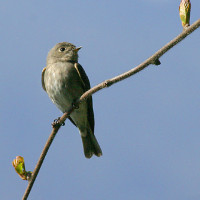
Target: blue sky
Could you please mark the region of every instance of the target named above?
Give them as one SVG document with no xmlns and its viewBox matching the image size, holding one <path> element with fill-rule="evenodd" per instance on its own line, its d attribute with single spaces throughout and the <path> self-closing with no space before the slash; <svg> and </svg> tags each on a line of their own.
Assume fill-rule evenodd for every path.
<svg viewBox="0 0 200 200">
<path fill-rule="evenodd" d="M 78 130 L 68 121 L 55 138 L 33 187 L 29 199 L 43 200 L 48 199 L 93 200 L 112 199 L 119 200 L 123 199 L 150 200 L 186 199 L 195 200 L 200 199 L 200 94 L 199 78 L 200 68 L 199 54 L 200 34 L 198 29 L 182 42 L 171 50 L 160 59 L 162 66 L 151 66 L 132 77 L 109 88 L 96 93 L 93 97 L 95 117 L 95 134 L 102 148 L 103 156 L 99 158 L 86 159 L 83 154 L 82 145 Z M 119 1 L 92 1 L 86 0 L 62 1 L 2 1 L 0 7 L 1 46 L 0 123 L 0 132 L 1 172 L 0 187 L 1 199 L 7 200 L 21 199 L 28 183 L 21 180 L 15 172 L 10 162 L 18 155 L 24 156 L 27 170 L 33 170 L 43 147 L 51 131 L 51 122 L 62 114 L 52 103 L 41 87 L 41 72 L 46 63 L 46 57 L 48 52 L 56 43 L 65 41 L 73 43 L 78 46 L 83 46 L 79 53 L 79 63 L 83 66 L 89 77 L 92 86 L 135 67 L 180 33 L 182 28 L 178 13 L 179 1 L 170 0 L 166 1 L 149 0 L 133 1 L 129 0 Z M 192 0 L 191 23 L 198 19 L 200 4 L 199 0 Z"/>
</svg>

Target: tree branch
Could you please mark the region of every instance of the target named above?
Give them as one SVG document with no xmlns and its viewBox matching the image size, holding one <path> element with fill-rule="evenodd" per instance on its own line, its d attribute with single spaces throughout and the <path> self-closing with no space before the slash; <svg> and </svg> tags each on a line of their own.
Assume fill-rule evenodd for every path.
<svg viewBox="0 0 200 200">
<path fill-rule="evenodd" d="M 67 112 L 63 114 L 63 116 L 59 119 L 59 123 L 55 126 L 54 126 L 52 131 L 49 137 L 41 154 L 37 164 L 33 172 L 33 173 L 23 197 L 23 200 L 27 199 L 31 190 L 35 180 L 38 174 L 50 146 L 54 139 L 60 127 L 65 121 L 73 111 L 75 108 L 77 106 L 84 101 L 90 96 L 95 93 L 104 88 L 111 86 L 111 85 L 123 80 L 139 72 L 151 64 L 155 64 L 158 59 L 169 50 L 180 42 L 200 26 L 200 19 L 197 20 L 197 21 L 190 26 L 179 35 L 164 46 L 154 54 L 142 63 L 136 67 L 120 75 L 105 81 L 99 84 L 87 91 L 77 100 L 75 104 L 76 106 L 71 106 Z"/>
</svg>

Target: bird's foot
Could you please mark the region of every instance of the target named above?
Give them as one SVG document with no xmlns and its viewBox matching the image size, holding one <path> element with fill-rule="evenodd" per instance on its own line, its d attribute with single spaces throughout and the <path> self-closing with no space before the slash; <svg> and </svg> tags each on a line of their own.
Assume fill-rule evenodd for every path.
<svg viewBox="0 0 200 200">
<path fill-rule="evenodd" d="M 52 125 L 53 128 L 57 126 L 65 126 L 65 122 L 64 121 L 61 125 L 60 121 L 60 117 L 56 118 L 58 119 L 54 119 L 54 120 L 51 125 Z"/>
<path fill-rule="evenodd" d="M 79 109 L 79 105 L 77 105 L 75 101 L 72 103 L 73 108 L 75 109 Z"/>
</svg>

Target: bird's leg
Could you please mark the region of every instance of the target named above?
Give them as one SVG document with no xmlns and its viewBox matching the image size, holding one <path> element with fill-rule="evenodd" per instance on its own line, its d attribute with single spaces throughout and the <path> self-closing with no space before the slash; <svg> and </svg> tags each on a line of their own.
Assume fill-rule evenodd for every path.
<svg viewBox="0 0 200 200">
<path fill-rule="evenodd" d="M 54 120 L 51 125 L 53 126 L 51 127 L 55 127 L 59 125 L 64 126 L 65 126 L 65 122 L 64 121 L 61 125 L 60 122 L 60 117 L 56 118 L 58 119 L 54 119 Z"/>
</svg>

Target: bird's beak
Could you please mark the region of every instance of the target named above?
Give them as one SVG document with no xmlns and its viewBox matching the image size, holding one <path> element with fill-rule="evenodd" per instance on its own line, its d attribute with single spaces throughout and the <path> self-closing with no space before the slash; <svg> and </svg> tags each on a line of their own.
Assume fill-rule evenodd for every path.
<svg viewBox="0 0 200 200">
<path fill-rule="evenodd" d="M 73 50 L 76 52 L 77 52 L 83 47 L 81 46 L 79 47 Z"/>
</svg>

